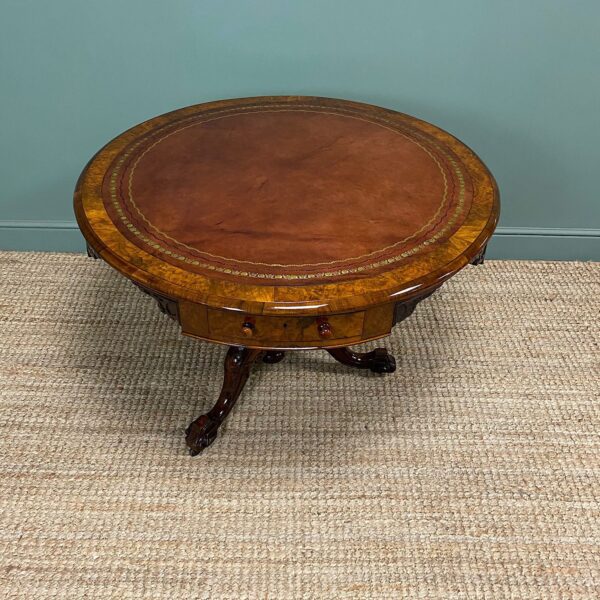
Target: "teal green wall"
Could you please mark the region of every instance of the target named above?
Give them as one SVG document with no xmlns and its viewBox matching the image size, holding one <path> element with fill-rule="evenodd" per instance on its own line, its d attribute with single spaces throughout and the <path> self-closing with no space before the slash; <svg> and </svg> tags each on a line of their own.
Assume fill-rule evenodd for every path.
<svg viewBox="0 0 600 600">
<path fill-rule="evenodd" d="M 0 248 L 74 250 L 83 248 L 71 211 L 71 195 L 76 178 L 89 157 L 109 139 L 137 122 L 177 107 L 218 98 L 272 94 L 305 94 L 347 98 L 391 107 L 429 120 L 452 132 L 474 148 L 494 172 L 502 191 L 503 207 L 500 232 L 491 249 L 494 256 L 516 258 L 575 258 L 600 260 L 600 204 L 597 178 L 600 167 L 600 2 L 596 0 L 336 0 L 101 0 L 3 0 L 0 21 L 0 111 L 2 122 L 0 141 Z"/>
</svg>

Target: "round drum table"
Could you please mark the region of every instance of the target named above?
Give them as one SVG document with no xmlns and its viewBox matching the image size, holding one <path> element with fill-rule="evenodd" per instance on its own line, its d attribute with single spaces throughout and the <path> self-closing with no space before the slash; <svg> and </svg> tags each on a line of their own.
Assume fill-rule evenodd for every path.
<svg viewBox="0 0 600 600">
<path fill-rule="evenodd" d="M 348 346 L 387 336 L 394 325 L 411 315 L 417 304 L 467 264 L 480 264 L 499 215 L 499 199 L 494 179 L 479 158 L 456 138 L 431 124 L 397 112 L 354 102 L 314 97 L 285 96 L 227 100 L 183 108 L 139 124 L 108 143 L 86 166 L 77 184 L 74 201 L 76 216 L 91 256 L 100 257 L 156 300 L 161 310 L 179 323 L 183 335 L 228 345 L 222 390 L 212 410 L 193 421 L 186 430 L 186 442 L 193 456 L 210 445 L 241 392 L 254 361 L 279 362 L 287 350 L 322 348 L 345 365 L 384 374 L 395 371 L 395 360 L 382 347 L 367 353 L 352 352 Z"/>
</svg>

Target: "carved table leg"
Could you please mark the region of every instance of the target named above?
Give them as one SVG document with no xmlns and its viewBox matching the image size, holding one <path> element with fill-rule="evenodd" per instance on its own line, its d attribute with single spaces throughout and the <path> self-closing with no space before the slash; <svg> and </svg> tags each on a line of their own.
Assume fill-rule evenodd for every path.
<svg viewBox="0 0 600 600">
<path fill-rule="evenodd" d="M 285 352 L 276 350 L 269 350 L 264 353 L 263 362 L 271 364 L 279 363 L 283 360 L 285 356 Z"/>
<path fill-rule="evenodd" d="M 265 352 L 259 349 L 253 349 L 242 347 L 230 347 L 225 358 L 224 373 L 224 380 L 221 392 L 215 406 L 206 414 L 202 415 L 192 422 L 186 430 L 186 442 L 192 456 L 196 455 L 213 442 L 217 435 L 218 428 L 228 415 L 239 396 L 248 378 L 251 366 Z"/>
<path fill-rule="evenodd" d="M 369 369 L 375 373 L 393 373 L 396 369 L 396 365 L 394 357 L 384 348 L 378 348 L 370 352 L 364 353 L 355 352 L 346 347 L 341 348 L 336 348 L 326 349 L 337 361 L 345 365 L 361 369 Z"/>
</svg>

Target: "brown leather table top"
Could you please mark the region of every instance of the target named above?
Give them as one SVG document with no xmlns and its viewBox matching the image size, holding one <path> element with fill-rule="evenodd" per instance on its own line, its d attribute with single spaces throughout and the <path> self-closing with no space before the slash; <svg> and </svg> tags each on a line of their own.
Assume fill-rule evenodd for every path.
<svg viewBox="0 0 600 600">
<path fill-rule="evenodd" d="M 148 251 L 176 264 L 184 261 L 188 269 L 201 272 L 208 266 L 233 278 L 296 278 L 341 279 L 360 271 L 384 267 L 387 259 L 397 260 L 435 240 L 448 238 L 461 225 L 472 201 L 472 187 L 466 172 L 453 155 L 409 127 L 399 131 L 376 121 L 316 107 L 266 107 L 255 110 L 221 111 L 177 122 L 165 130 L 150 133 L 118 156 L 104 183 L 105 206 L 124 235 Z"/>
<path fill-rule="evenodd" d="M 454 239 L 464 239 L 464 232 L 471 234 L 470 245 L 477 244 L 478 235 L 497 218 L 497 198 L 492 178 L 477 158 L 458 140 L 429 124 L 396 112 L 343 101 L 286 97 L 215 103 L 184 109 L 144 123 L 114 141 L 97 165 L 92 161 L 88 172 L 96 167 L 97 197 L 108 218 L 99 223 L 100 205 L 92 203 L 85 213 L 92 230 L 103 231 L 110 225 L 143 254 L 187 272 L 244 285 L 292 286 L 343 282 L 376 276 L 429 256 L 434 248 L 452 248 Z"/>
</svg>

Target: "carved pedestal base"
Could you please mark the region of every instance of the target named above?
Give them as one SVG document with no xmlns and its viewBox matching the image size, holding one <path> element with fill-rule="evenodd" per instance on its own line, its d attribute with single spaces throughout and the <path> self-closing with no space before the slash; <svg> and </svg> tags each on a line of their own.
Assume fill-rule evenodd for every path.
<svg viewBox="0 0 600 600">
<path fill-rule="evenodd" d="M 248 378 L 251 366 L 264 352 L 260 350 L 238 347 L 231 347 L 227 353 L 224 366 L 224 380 L 221 392 L 215 405 L 208 413 L 199 417 L 189 425 L 186 431 L 186 442 L 192 456 L 196 455 L 213 442 L 217 435 L 218 428 L 228 415 L 239 396 Z"/>
<path fill-rule="evenodd" d="M 192 456 L 196 455 L 213 443 L 217 436 L 219 427 L 232 409 L 240 394 L 248 378 L 252 365 L 258 360 L 262 358 L 263 362 L 271 364 L 277 363 L 284 359 L 285 352 L 277 350 L 263 350 L 240 347 L 230 347 L 225 358 L 223 387 L 219 396 L 214 406 L 208 413 L 201 415 L 189 425 L 186 431 L 186 443 Z M 360 353 L 354 352 L 347 348 L 326 349 L 334 358 L 345 365 L 362 369 L 369 369 L 376 373 L 393 373 L 396 368 L 394 357 L 388 354 L 387 350 L 380 348 L 367 353 Z"/>
<path fill-rule="evenodd" d="M 364 353 L 358 353 L 353 351 L 348 348 L 335 348 L 326 350 L 339 362 L 347 366 L 363 369 L 369 369 L 375 373 L 393 373 L 396 369 L 396 365 L 394 357 L 384 348 L 378 348 L 370 352 Z"/>
</svg>

